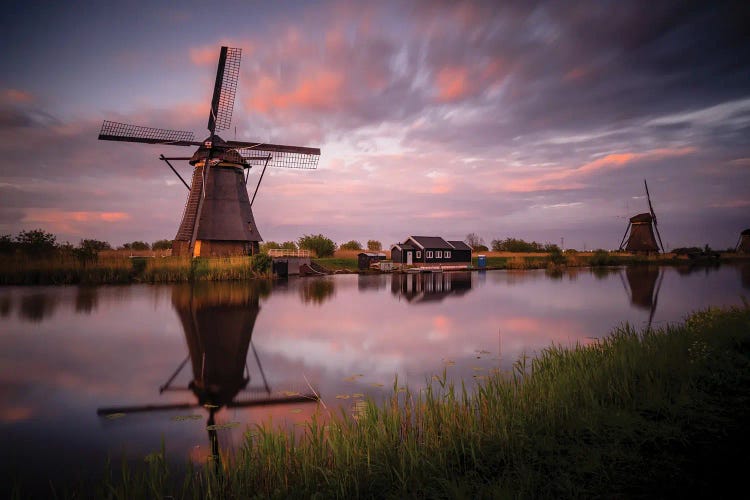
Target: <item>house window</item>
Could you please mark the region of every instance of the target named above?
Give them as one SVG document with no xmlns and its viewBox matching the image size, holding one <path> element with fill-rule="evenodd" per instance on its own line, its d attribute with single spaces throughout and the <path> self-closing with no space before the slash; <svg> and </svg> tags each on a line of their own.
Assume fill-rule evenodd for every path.
<svg viewBox="0 0 750 500">
<path fill-rule="evenodd" d="M 446 259 L 450 259 L 451 257 L 451 252 L 449 251 L 445 251 L 445 257 Z"/>
<path fill-rule="evenodd" d="M 438 250 L 437 252 L 436 250 L 436 258 L 438 258 L 438 259 L 442 258 L 442 251 Z"/>
<path fill-rule="evenodd" d="M 431 251 L 425 251 L 425 254 L 426 258 L 433 258 L 433 252 Z"/>
<path fill-rule="evenodd" d="M 421 258 L 421 251 L 417 250 L 416 253 L 416 258 L 419 259 Z"/>
</svg>

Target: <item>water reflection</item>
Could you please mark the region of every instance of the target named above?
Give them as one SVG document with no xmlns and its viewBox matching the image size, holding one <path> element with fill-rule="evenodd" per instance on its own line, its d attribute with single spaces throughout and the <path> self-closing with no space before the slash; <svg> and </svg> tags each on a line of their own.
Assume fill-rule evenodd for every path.
<svg viewBox="0 0 750 500">
<path fill-rule="evenodd" d="M 302 302 L 308 304 L 310 303 L 320 305 L 326 301 L 334 297 L 335 292 L 334 279 L 331 277 L 314 277 L 301 280 L 299 287 L 299 292 Z"/>
<path fill-rule="evenodd" d="M 20 302 L 19 314 L 22 318 L 35 323 L 41 322 L 47 318 L 51 317 L 55 310 L 58 304 L 58 299 L 57 295 L 43 292 L 38 293 L 34 293 L 22 296 Z"/>
<path fill-rule="evenodd" d="M 90 314 L 95 310 L 98 304 L 98 291 L 96 287 L 84 286 L 79 286 L 76 292 L 75 303 L 75 310 L 77 313 Z"/>
<path fill-rule="evenodd" d="M 441 301 L 450 296 L 456 297 L 463 296 L 472 289 L 471 272 L 424 273 L 406 274 L 392 274 L 391 293 L 396 296 L 405 298 L 407 302 L 416 304 Z"/>
<path fill-rule="evenodd" d="M 12 301 L 10 295 L 6 296 L 0 296 L 0 317 L 5 317 L 9 316 L 12 308 Z"/>
<path fill-rule="evenodd" d="M 658 302 L 658 298 L 664 276 L 664 270 L 657 266 L 630 266 L 626 268 L 625 272 L 630 292 L 631 304 L 642 309 L 648 310 L 649 314 L 647 328 L 651 328 L 652 323 Z"/>
<path fill-rule="evenodd" d="M 223 426 L 216 424 L 216 415 L 223 407 L 244 407 L 275 404 L 309 402 L 314 400 L 314 396 L 304 395 L 273 397 L 259 357 L 252 343 L 252 334 L 260 309 L 260 297 L 270 294 L 271 284 L 265 281 L 246 283 L 202 283 L 174 286 L 172 290 L 172 304 L 178 315 L 185 337 L 188 353 L 186 357 L 159 389 L 160 394 L 167 392 L 191 392 L 198 402 L 151 404 L 147 405 L 101 408 L 97 410 L 98 414 L 105 417 L 114 415 L 141 412 L 182 409 L 205 408 L 208 414 L 206 426 L 211 447 L 212 458 L 218 463 L 220 457 L 217 430 Z M 251 350 L 261 377 L 260 383 L 249 387 L 250 371 L 248 364 L 248 355 Z M 185 388 L 172 384 L 189 361 L 192 368 L 192 378 Z M 251 395 L 238 398 L 241 392 Z"/>
<path fill-rule="evenodd" d="M 746 263 L 741 265 L 740 264 L 740 269 L 741 281 L 743 288 L 750 291 L 750 263 Z"/>
</svg>

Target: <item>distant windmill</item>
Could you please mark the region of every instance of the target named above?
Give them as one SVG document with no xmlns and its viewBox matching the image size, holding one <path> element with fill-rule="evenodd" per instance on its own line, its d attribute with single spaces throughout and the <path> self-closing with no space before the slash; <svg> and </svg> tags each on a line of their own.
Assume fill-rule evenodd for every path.
<svg viewBox="0 0 750 500">
<path fill-rule="evenodd" d="M 650 213 L 642 213 L 630 218 L 627 228 L 620 245 L 619 249 L 630 252 L 643 252 L 647 253 L 654 252 L 658 253 L 660 248 L 663 254 L 664 250 L 659 232 L 657 220 L 651 201 L 646 180 L 644 180 L 645 187 Z M 658 246 L 654 234 L 654 229 L 658 238 L 659 243 Z"/>
<path fill-rule="evenodd" d="M 267 166 L 303 169 L 316 169 L 320 153 L 320 148 L 314 148 L 239 141 L 225 141 L 214 132 L 230 128 L 240 66 L 241 48 L 221 47 L 215 84 L 208 121 L 209 136 L 203 142 L 195 142 L 193 132 L 144 127 L 108 121 L 104 121 L 98 139 L 105 140 L 184 146 L 199 146 L 191 157 L 160 157 L 180 179 L 189 191 L 181 222 L 173 244 L 173 255 L 210 256 L 246 255 L 258 252 L 261 238 L 252 213 L 252 206 Z M 173 167 L 169 160 L 186 160 L 195 167 L 190 187 Z M 263 168 L 251 201 L 246 188 L 250 167 L 263 164 Z"/>
<path fill-rule="evenodd" d="M 736 252 L 750 254 L 750 228 L 742 231 L 739 239 L 735 248 Z"/>
</svg>

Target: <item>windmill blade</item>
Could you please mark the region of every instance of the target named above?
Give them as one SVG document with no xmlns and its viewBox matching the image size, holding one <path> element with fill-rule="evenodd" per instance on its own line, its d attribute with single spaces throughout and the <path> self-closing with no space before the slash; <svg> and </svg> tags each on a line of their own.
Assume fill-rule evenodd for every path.
<svg viewBox="0 0 750 500">
<path fill-rule="evenodd" d="M 104 120 L 98 139 L 103 140 L 155 144 L 159 144 L 183 146 L 199 146 L 202 144 L 194 141 L 194 134 L 190 131 L 183 131 L 146 127 Z"/>
<path fill-rule="evenodd" d="M 236 141 L 226 141 L 229 147 L 236 150 L 247 162 L 255 161 L 260 162 L 264 162 L 268 161 L 268 166 L 274 167 L 300 169 L 317 169 L 320 153 L 320 149 L 316 148 L 260 143 L 255 143 Z"/>
<path fill-rule="evenodd" d="M 203 406 L 197 403 L 166 403 L 164 404 L 138 405 L 131 406 L 107 407 L 97 409 L 97 415 L 105 417 L 109 415 L 124 413 L 125 414 L 150 412 L 157 411 L 184 410 L 198 408 Z M 318 401 L 318 397 L 313 394 L 301 394 L 294 396 L 283 396 L 232 401 L 224 406 L 230 408 L 234 408 L 262 406 L 281 404 L 304 403 L 314 402 Z"/>
<path fill-rule="evenodd" d="M 648 201 L 650 212 L 655 224 L 657 223 L 656 218 L 650 198 L 649 190 L 648 189 L 647 182 L 644 178 L 644 183 Z"/>
<path fill-rule="evenodd" d="M 651 201 L 646 179 L 644 179 L 644 183 L 648 202 L 650 211 L 654 224 L 654 228 L 656 231 L 662 253 L 665 253 L 660 234 L 658 228 L 658 223 Z"/>
<path fill-rule="evenodd" d="M 232 48 L 223 46 L 221 48 L 214 90 L 208 122 L 208 128 L 212 136 L 216 130 L 224 130 L 229 128 L 231 124 L 232 115 L 240 69 L 241 55 L 241 48 Z"/>
<path fill-rule="evenodd" d="M 632 223 L 628 222 L 628 225 L 622 239 L 618 250 L 622 250 L 625 242 L 625 237 L 626 239 L 629 230 L 631 226 L 631 224 Z"/>
</svg>

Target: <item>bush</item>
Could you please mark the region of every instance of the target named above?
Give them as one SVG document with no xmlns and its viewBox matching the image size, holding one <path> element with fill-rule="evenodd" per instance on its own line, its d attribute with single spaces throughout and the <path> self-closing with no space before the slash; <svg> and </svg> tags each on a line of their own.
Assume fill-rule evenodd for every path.
<svg viewBox="0 0 750 500">
<path fill-rule="evenodd" d="M 172 247 L 172 240 L 162 239 L 163 240 L 158 240 L 154 242 L 150 247 L 154 250 L 164 250 L 171 249 Z"/>
<path fill-rule="evenodd" d="M 367 245 L 368 250 L 373 251 L 378 251 L 382 250 L 382 244 L 380 241 L 376 240 L 368 240 Z"/>
<path fill-rule="evenodd" d="M 272 258 L 268 254 L 264 253 L 260 253 L 252 256 L 251 259 L 250 266 L 253 271 L 257 273 L 267 273 L 271 269 L 272 263 Z"/>
<path fill-rule="evenodd" d="M 503 240 L 496 239 L 491 241 L 492 251 L 509 252 L 536 252 L 540 253 L 545 252 L 549 252 L 553 248 L 558 248 L 557 245 L 547 244 L 543 245 L 534 241 L 528 242 L 522 239 L 512 238 L 509 237 Z"/>
<path fill-rule="evenodd" d="M 336 244 L 330 239 L 320 234 L 316 235 L 305 235 L 299 238 L 298 243 L 300 249 L 306 249 L 314 251 L 318 257 L 332 257 L 336 249 Z"/>
<path fill-rule="evenodd" d="M 120 248 L 126 250 L 133 250 L 138 251 L 149 250 L 150 248 L 149 244 L 141 241 L 133 241 L 135 242 L 127 243 L 123 244 Z"/>
<path fill-rule="evenodd" d="M 21 231 L 16 237 L 16 244 L 18 249 L 23 253 L 30 256 L 37 257 L 48 256 L 55 253 L 57 248 L 56 241 L 56 236 L 41 229 L 33 229 L 35 230 Z"/>
<path fill-rule="evenodd" d="M 347 242 L 340 245 L 340 249 L 345 250 L 362 250 L 362 246 L 360 242 L 353 240 L 351 240 Z"/>
</svg>

